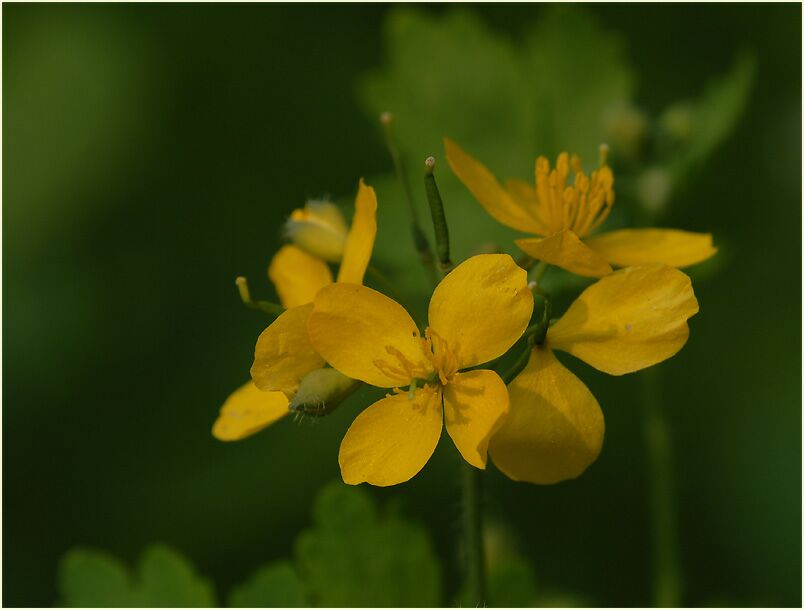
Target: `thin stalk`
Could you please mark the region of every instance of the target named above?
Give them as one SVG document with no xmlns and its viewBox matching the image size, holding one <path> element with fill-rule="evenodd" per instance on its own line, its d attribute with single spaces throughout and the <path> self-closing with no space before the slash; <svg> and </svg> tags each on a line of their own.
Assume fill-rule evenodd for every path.
<svg viewBox="0 0 804 610">
<path fill-rule="evenodd" d="M 540 261 L 533 273 L 532 281 L 539 282 L 550 265 L 544 261 Z"/>
<path fill-rule="evenodd" d="M 449 232 L 442 200 L 434 177 L 435 158 L 430 156 L 425 161 L 424 183 L 433 223 L 439 267 L 444 276 L 454 267 L 450 255 Z"/>
<path fill-rule="evenodd" d="M 486 598 L 485 561 L 483 539 L 482 471 L 463 461 L 462 493 L 463 497 L 463 525 L 465 540 L 465 585 L 468 602 L 476 607 L 485 607 Z"/>
<path fill-rule="evenodd" d="M 380 271 L 372 265 L 369 265 L 366 270 L 367 275 L 373 279 L 379 286 L 381 286 L 384 292 L 398 302 L 402 302 L 403 299 L 392 282 Z"/>
<path fill-rule="evenodd" d="M 654 607 L 677 607 L 681 605 L 684 586 L 678 537 L 677 502 L 672 447 L 672 434 L 662 398 L 662 370 L 655 366 L 640 372 L 643 406 L 644 428 L 649 473 L 650 503 L 653 539 L 652 558 L 653 586 L 652 599 Z M 649 214 L 645 223 L 649 226 L 654 226 L 655 214 Z M 601 163 L 605 162 L 606 149 L 601 148 Z"/>
<path fill-rule="evenodd" d="M 236 277 L 236 283 L 241 300 L 243 304 L 252 309 L 258 310 L 268 314 L 275 318 L 282 314 L 286 310 L 281 305 L 268 301 L 260 300 L 256 301 L 252 299 L 248 285 L 247 279 L 242 276 Z"/>
<path fill-rule="evenodd" d="M 653 593 L 653 607 L 680 607 L 683 588 L 678 541 L 675 488 L 670 429 L 661 400 L 661 370 L 656 366 L 641 372 L 644 424 L 649 472 L 650 498 L 653 526 Z"/>
<path fill-rule="evenodd" d="M 383 126 L 386 146 L 393 163 L 396 176 L 402 187 L 408 207 L 411 221 L 411 232 L 414 244 L 419 256 L 420 260 L 431 283 L 435 285 L 437 281 L 434 257 L 428 240 L 419 222 L 418 216 L 412 191 L 405 166 L 397 146 L 393 128 L 393 114 L 386 112 L 381 115 L 380 120 Z"/>
<path fill-rule="evenodd" d="M 514 379 L 528 364 L 535 344 L 534 335 L 530 335 L 526 340 L 524 349 L 517 360 L 511 368 L 500 376 L 506 385 L 511 383 Z"/>
</svg>

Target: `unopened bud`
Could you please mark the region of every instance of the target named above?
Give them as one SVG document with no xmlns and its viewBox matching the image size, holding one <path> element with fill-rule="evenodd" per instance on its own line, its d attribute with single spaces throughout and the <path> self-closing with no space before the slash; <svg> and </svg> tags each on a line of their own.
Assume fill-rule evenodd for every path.
<svg viewBox="0 0 804 610">
<path fill-rule="evenodd" d="M 625 103 L 620 103 L 608 109 L 604 117 L 604 124 L 607 136 L 617 153 L 628 159 L 635 159 L 639 156 L 648 126 L 648 120 L 642 111 L 635 107 Z"/>
<path fill-rule="evenodd" d="M 652 214 L 656 214 L 662 211 L 666 205 L 671 194 L 672 186 L 671 176 L 666 169 L 657 166 L 646 169 L 639 177 L 637 183 L 637 187 L 638 199 L 644 208 Z"/>
<path fill-rule="evenodd" d="M 310 372 L 302 379 L 298 389 L 292 399 L 289 406 L 290 410 L 313 416 L 322 416 L 331 413 L 350 395 L 359 387 L 360 382 L 349 378 L 332 368 L 320 368 Z"/>
<path fill-rule="evenodd" d="M 304 208 L 294 210 L 285 225 L 285 234 L 293 243 L 309 253 L 328 262 L 340 262 L 343 253 L 348 232 L 348 226 L 339 208 L 331 202 L 327 201 L 311 200 L 306 203 Z"/>
<path fill-rule="evenodd" d="M 689 103 L 676 103 L 666 109 L 661 115 L 659 119 L 659 125 L 662 132 L 666 134 L 673 140 L 677 142 L 683 141 L 689 138 L 693 130 L 695 121 L 694 110 Z"/>
</svg>

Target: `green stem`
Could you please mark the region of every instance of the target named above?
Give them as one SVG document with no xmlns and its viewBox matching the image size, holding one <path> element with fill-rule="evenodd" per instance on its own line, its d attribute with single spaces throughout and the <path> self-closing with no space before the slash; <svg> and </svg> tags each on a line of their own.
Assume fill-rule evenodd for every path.
<svg viewBox="0 0 804 610">
<path fill-rule="evenodd" d="M 372 265 L 369 265 L 366 271 L 367 275 L 373 279 L 383 290 L 387 295 L 393 297 L 397 302 L 402 302 L 403 299 L 392 282 L 385 275 Z"/>
<path fill-rule="evenodd" d="M 540 261 L 533 273 L 532 281 L 539 282 L 550 265 L 544 261 Z"/>
<path fill-rule="evenodd" d="M 528 365 L 533 349 L 535 343 L 533 334 L 526 339 L 525 348 L 522 352 L 517 360 L 511 368 L 505 373 L 500 376 L 506 385 L 510 384 L 519 373 Z"/>
<path fill-rule="evenodd" d="M 675 488 L 672 459 L 671 434 L 661 400 L 661 370 L 656 366 L 641 372 L 645 436 L 647 445 L 653 540 L 653 607 L 680 607 L 683 590 L 678 541 Z"/>
<path fill-rule="evenodd" d="M 463 497 L 463 523 L 465 546 L 465 585 L 468 602 L 476 607 L 484 607 L 486 600 L 485 561 L 483 540 L 482 471 L 463 461 L 462 493 Z"/>
<path fill-rule="evenodd" d="M 431 155 L 425 161 L 425 170 L 424 180 L 427 197 L 431 212 L 436 242 L 436 251 L 438 256 L 439 268 L 444 276 L 454 267 L 450 255 L 449 233 L 442 200 L 436 183 L 434 174 L 435 160 Z"/>
<path fill-rule="evenodd" d="M 393 127 L 393 115 L 386 111 L 380 118 L 384 132 L 386 146 L 393 163 L 397 178 L 402 187 L 408 207 L 411 220 L 411 232 L 414 244 L 430 281 L 434 286 L 437 281 L 434 257 L 428 240 L 419 222 L 418 216 L 412 191 L 405 166 L 396 144 Z"/>
</svg>

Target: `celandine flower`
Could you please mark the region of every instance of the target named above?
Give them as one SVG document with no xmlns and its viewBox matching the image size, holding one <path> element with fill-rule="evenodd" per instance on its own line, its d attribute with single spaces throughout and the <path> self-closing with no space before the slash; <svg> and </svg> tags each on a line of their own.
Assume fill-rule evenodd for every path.
<svg viewBox="0 0 804 610">
<path fill-rule="evenodd" d="M 496 466 L 511 479 L 546 484 L 577 477 L 596 459 L 601 449 L 604 432 L 604 419 L 597 401 L 585 385 L 558 361 L 552 350 L 566 351 L 601 371 L 614 375 L 622 375 L 654 365 L 676 354 L 687 341 L 689 331 L 686 320 L 699 311 L 689 278 L 683 273 L 664 264 L 625 268 L 610 274 L 586 289 L 555 324 L 548 329 L 544 344 L 533 349 L 528 365 L 508 386 L 511 401 L 509 416 L 491 440 L 489 452 Z"/>
<path fill-rule="evenodd" d="M 289 401 L 294 398 L 302 381 L 308 374 L 321 368 L 325 363 L 310 344 L 307 331 L 307 322 L 315 295 L 323 287 L 333 283 L 332 273 L 325 262 L 295 245 L 286 245 L 279 250 L 272 260 L 267 273 L 275 286 L 281 302 L 286 309 L 259 337 L 255 349 L 255 359 L 251 370 L 252 380 L 242 386 L 227 399 L 213 427 L 213 435 L 220 440 L 230 441 L 243 439 L 261 430 L 289 413 Z M 377 202 L 374 190 L 360 179 L 352 225 L 345 237 L 337 282 L 361 284 L 370 259 L 376 234 L 376 218 Z M 340 211 L 327 209 L 325 215 L 332 220 Z M 328 384 L 339 384 L 329 376 Z"/>
<path fill-rule="evenodd" d="M 442 433 L 442 418 L 454 443 L 465 460 L 477 468 L 485 468 L 489 437 L 501 424 L 508 410 L 508 393 L 502 379 L 492 370 L 464 370 L 503 355 L 523 334 L 533 310 L 533 297 L 527 285 L 526 273 L 507 255 L 490 254 L 472 257 L 455 268 L 436 287 L 429 305 L 429 326 L 422 337 L 413 320 L 401 305 L 380 293 L 362 286 L 337 284 L 325 287 L 317 294 L 308 326 L 312 345 L 325 360 L 344 375 L 375 386 L 398 390 L 365 409 L 353 422 L 341 444 L 339 462 L 343 479 L 348 484 L 367 482 L 381 487 L 401 483 L 416 475 L 432 455 Z"/>
<path fill-rule="evenodd" d="M 612 272 L 611 264 L 622 267 L 656 263 L 682 268 L 704 261 L 716 252 L 710 235 L 669 229 L 623 229 L 595 236 L 589 236 L 607 217 L 614 203 L 613 176 L 611 169 L 605 165 L 587 177 L 582 170 L 577 156 L 569 157 L 566 152 L 559 155 L 555 168 L 551 170 L 549 162 L 544 156 L 536 160 L 535 186 L 516 180 L 509 180 L 505 189 L 488 170 L 448 138 L 444 138 L 446 155 L 453 171 L 490 215 L 503 224 L 516 230 L 542 237 L 516 240 L 517 245 L 531 257 L 555 265 L 582 276 L 600 277 Z M 571 169 L 575 175 L 571 185 L 566 185 Z"/>
</svg>

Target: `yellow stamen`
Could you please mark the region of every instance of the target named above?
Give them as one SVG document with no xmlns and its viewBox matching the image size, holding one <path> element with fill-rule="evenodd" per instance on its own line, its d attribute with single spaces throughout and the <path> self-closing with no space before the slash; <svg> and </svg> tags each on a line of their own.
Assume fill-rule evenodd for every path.
<svg viewBox="0 0 804 610">
<path fill-rule="evenodd" d="M 614 202 L 613 175 L 609 167 L 605 165 L 606 149 L 601 146 L 601 167 L 588 176 L 583 172 L 578 156 L 561 153 L 558 157 L 555 168 L 551 172 L 549 161 L 544 157 L 538 157 L 536 164 L 536 187 L 540 216 L 553 233 L 570 229 L 582 238 L 602 223 L 608 215 Z M 570 169 L 575 174 L 572 187 L 567 185 Z"/>
</svg>

